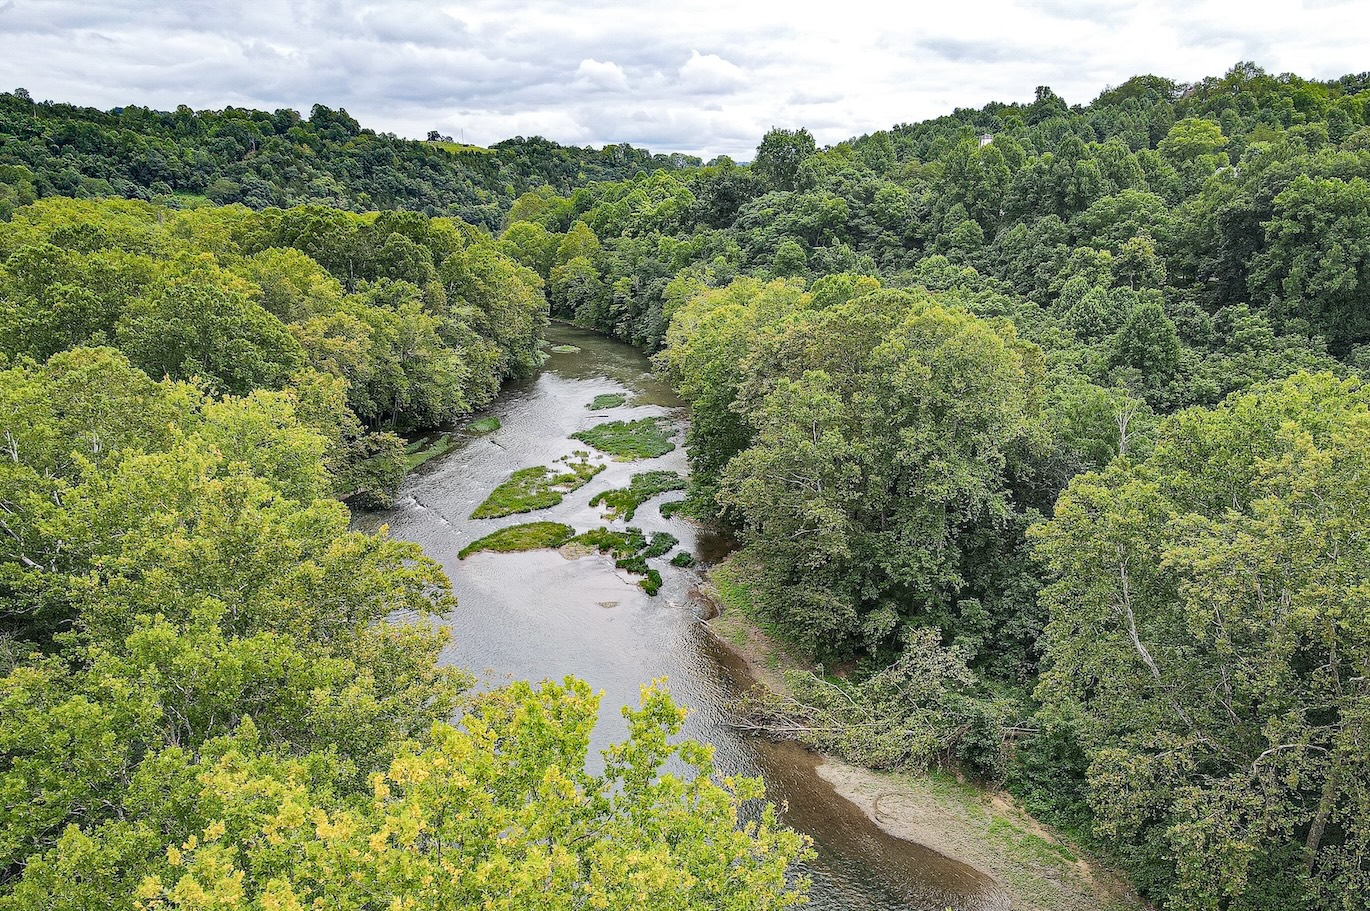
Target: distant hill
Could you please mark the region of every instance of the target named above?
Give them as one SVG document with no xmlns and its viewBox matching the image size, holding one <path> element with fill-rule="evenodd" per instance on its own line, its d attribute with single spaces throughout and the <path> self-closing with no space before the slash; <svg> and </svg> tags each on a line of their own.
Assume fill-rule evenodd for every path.
<svg viewBox="0 0 1370 911">
<path fill-rule="evenodd" d="M 637 173 L 696 166 L 702 162 L 693 156 L 656 154 L 624 144 L 595 149 L 565 146 L 539 137 L 515 137 L 485 149 L 453 143 L 414 141 L 364 128 L 345 111 L 315 105 L 307 118 L 292 110 L 262 111 L 238 108 L 196 112 L 183 105 L 170 113 L 132 105 L 107 111 L 54 102 L 34 102 L 23 89 L 0 94 L 0 181 L 19 191 L 0 195 L 0 216 L 28 196 L 116 196 L 193 204 L 206 199 L 220 204 L 240 202 L 254 208 L 319 203 L 349 210 L 404 209 L 456 217 L 495 229 L 515 197 L 545 184 L 563 193 L 591 181 L 629 179 Z"/>
</svg>

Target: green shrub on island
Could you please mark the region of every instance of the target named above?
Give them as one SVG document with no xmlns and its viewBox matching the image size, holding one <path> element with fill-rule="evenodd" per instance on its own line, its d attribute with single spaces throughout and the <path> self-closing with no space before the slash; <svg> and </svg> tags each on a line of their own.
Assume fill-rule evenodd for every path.
<svg viewBox="0 0 1370 911">
<path fill-rule="evenodd" d="M 629 422 L 621 421 L 608 422 L 572 435 L 573 438 L 587 443 L 596 449 L 614 456 L 621 460 L 633 460 L 659 457 L 675 449 L 675 444 L 670 441 L 670 420 L 664 417 L 658 416 Z"/>
<path fill-rule="evenodd" d="M 573 527 L 560 523 L 545 521 L 515 525 L 500 529 L 469 544 L 459 552 L 458 559 L 464 559 L 471 554 L 483 551 L 502 553 L 521 552 L 542 549 L 555 549 L 569 542 L 576 535 Z"/>
<path fill-rule="evenodd" d="M 685 568 L 694 566 L 697 562 L 693 556 L 687 551 L 679 551 L 670 561 L 672 566 Z"/>
<path fill-rule="evenodd" d="M 647 541 L 640 529 L 630 527 L 623 532 L 601 527 L 577 535 L 570 543 L 583 545 L 594 549 L 601 553 L 612 553 L 616 559 L 621 559 L 635 554 L 647 546 Z"/>
<path fill-rule="evenodd" d="M 569 471 L 558 473 L 553 469 L 543 466 L 536 466 L 519 470 L 493 491 L 486 500 L 473 511 L 471 518 L 495 518 L 547 508 L 559 504 L 565 495 L 581 487 L 606 467 L 581 461 L 567 464 Z"/>
<path fill-rule="evenodd" d="M 680 500 L 675 500 L 662 503 L 659 508 L 659 512 L 662 518 L 669 519 L 684 507 L 688 501 L 685 498 Z"/>
<path fill-rule="evenodd" d="M 645 558 L 652 558 L 662 556 L 667 553 L 679 543 L 679 539 L 667 532 L 654 532 L 651 541 L 642 553 Z"/>
<path fill-rule="evenodd" d="M 649 567 L 647 560 L 664 555 L 678 544 L 678 539 L 668 533 L 660 532 L 653 533 L 649 541 L 640 529 L 631 527 L 621 532 L 605 528 L 597 528 L 577 535 L 566 543 L 583 545 L 615 556 L 615 567 L 629 573 L 646 577 L 638 583 L 648 595 L 654 596 L 661 587 L 661 578 L 659 572 Z"/>
<path fill-rule="evenodd" d="M 590 506 L 605 505 L 610 509 L 603 514 L 605 519 L 630 521 L 634 518 L 637 507 L 647 500 L 662 493 L 685 489 L 687 482 L 675 471 L 652 471 L 633 475 L 628 488 L 605 490 L 590 500 Z"/>
<path fill-rule="evenodd" d="M 649 567 L 645 559 L 640 555 L 635 555 L 630 557 L 621 559 L 615 561 L 615 567 L 637 575 L 645 575 L 649 572 Z"/>
<path fill-rule="evenodd" d="M 592 410 L 601 410 L 614 408 L 623 406 L 627 401 L 627 395 L 623 393 L 609 393 L 597 395 L 586 407 Z"/>
</svg>

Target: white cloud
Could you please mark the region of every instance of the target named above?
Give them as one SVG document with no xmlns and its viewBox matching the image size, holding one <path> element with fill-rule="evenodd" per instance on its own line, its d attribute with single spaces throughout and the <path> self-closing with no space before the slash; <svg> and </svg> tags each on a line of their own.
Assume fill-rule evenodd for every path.
<svg viewBox="0 0 1370 911">
<path fill-rule="evenodd" d="M 625 141 L 650 148 L 747 159 L 770 126 L 808 126 L 822 143 L 994 101 L 1030 101 L 1036 85 L 1050 85 L 1071 103 L 1082 103 L 1135 74 L 1154 73 L 1185 81 L 1221 74 L 1239 60 L 1252 60 L 1269 70 L 1325 79 L 1370 68 L 1370 4 L 1357 0 L 987 0 L 974 5 L 889 4 L 880 0 L 847 0 L 838 8 L 817 0 L 683 0 L 669 5 L 620 0 L 567 4 L 554 0 L 388 0 L 178 0 L 0 0 L 0 88 L 26 87 L 34 96 L 106 108 L 122 105 L 279 108 L 345 107 L 368 127 L 419 138 L 432 128 L 486 145 L 512 135 L 543 135 L 562 142 L 595 145 Z"/>
<path fill-rule="evenodd" d="M 622 91 L 628 89 L 628 82 L 626 74 L 620 66 L 612 62 L 601 62 L 591 58 L 586 58 L 581 61 L 576 71 L 577 79 L 585 84 L 603 89 L 615 91 Z"/>
<path fill-rule="evenodd" d="M 701 54 L 694 49 L 690 58 L 679 69 L 680 84 L 685 91 L 694 94 L 722 94 L 731 92 L 745 85 L 746 77 L 741 68 L 729 61 L 715 54 Z"/>
</svg>

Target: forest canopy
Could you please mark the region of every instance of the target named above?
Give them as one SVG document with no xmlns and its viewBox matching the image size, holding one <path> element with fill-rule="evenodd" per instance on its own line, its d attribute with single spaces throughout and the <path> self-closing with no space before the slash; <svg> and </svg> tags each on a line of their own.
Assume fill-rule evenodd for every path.
<svg viewBox="0 0 1370 911">
<path fill-rule="evenodd" d="M 470 695 L 464 675 L 437 665 L 448 582 L 412 545 L 348 531 L 348 506 L 387 503 L 406 470 L 402 433 L 450 426 L 536 367 L 548 319 L 568 320 L 643 348 L 689 403 L 687 512 L 735 531 L 741 546 L 726 569 L 764 624 L 832 673 L 791 676 L 789 698 L 751 705 L 752 723 L 881 769 L 945 769 L 999 788 L 1127 872 L 1147 900 L 1168 911 L 1370 909 L 1370 579 L 1365 544 L 1370 408 L 1361 375 L 1370 362 L 1370 75 L 1318 82 L 1245 64 L 1190 85 L 1142 75 L 1073 106 L 1044 85 L 1027 104 L 990 104 L 820 147 L 804 128 L 768 132 L 749 165 L 512 139 L 487 150 L 373 134 L 341 111 L 101 112 L 0 94 L 0 759 L 0 908 L 297 907 L 321 897 L 360 907 L 363 895 L 462 903 L 489 889 L 522 901 L 544 882 L 570 906 L 784 908 L 798 899 L 783 874 L 804 846 L 768 813 L 745 815 L 757 784 L 713 780 L 708 748 L 675 741 L 680 711 L 651 687 L 600 776 L 583 768 L 596 697 L 576 680 Z M 643 830 L 662 834 L 651 851 L 624 850 Z M 669 756 L 693 774 L 660 773 Z"/>
<path fill-rule="evenodd" d="M 152 201 L 175 206 L 242 203 L 255 209 L 313 204 L 357 212 L 398 209 L 456 218 L 495 229 L 515 196 L 545 186 L 564 193 L 588 181 L 625 179 L 638 173 L 700 165 L 699 159 L 679 154 L 654 154 L 622 143 L 600 149 L 567 147 L 537 136 L 511 138 L 486 149 L 441 140 L 414 141 L 364 128 L 345 111 L 315 104 L 307 116 L 286 108 L 270 112 L 238 108 L 197 112 L 183 105 L 170 112 L 132 105 L 105 111 L 49 101 L 35 102 L 24 89 L 0 94 L 0 182 L 12 183 L 9 197 L 0 191 L 0 216 L 31 198 L 58 195 L 85 198 L 111 196 Z"/>
</svg>

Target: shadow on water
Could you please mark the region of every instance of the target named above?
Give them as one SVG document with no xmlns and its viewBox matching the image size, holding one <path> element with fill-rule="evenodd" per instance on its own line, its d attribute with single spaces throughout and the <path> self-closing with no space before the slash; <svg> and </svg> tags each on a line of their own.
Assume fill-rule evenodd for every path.
<svg viewBox="0 0 1370 911">
<path fill-rule="evenodd" d="M 677 421 L 676 444 L 683 442 L 684 410 L 675 392 L 651 374 L 649 360 L 631 347 L 582 330 L 553 325 L 548 335 L 552 345 L 578 348 L 553 354 L 534 376 L 509 386 L 489 411 L 502 422 L 495 433 L 460 440 L 454 449 L 411 475 L 393 509 L 356 515 L 355 526 L 373 531 L 386 524 L 395 538 L 417 542 L 450 576 L 459 603 L 445 619 L 453 637 L 443 660 L 472 670 L 486 687 L 516 679 L 541 680 L 576 675 L 604 692 L 591 755 L 628 734 L 619 706 L 637 703 L 642 685 L 666 676 L 674 699 L 690 707 L 684 735 L 714 744 L 716 769 L 722 774 L 763 775 L 785 822 L 813 838 L 816 857 L 803 870 L 812 880 L 812 908 L 828 911 L 987 909 L 987 880 L 970 868 L 882 831 L 815 772 L 818 758 L 799 747 L 742 737 L 730 726 L 731 714 L 747 681 L 744 670 L 699 627 L 699 611 L 689 593 L 699 582 L 699 573 L 655 561 L 665 580 L 659 598 L 648 597 L 606 558 L 595 555 L 570 558 L 553 551 L 456 557 L 463 545 L 502 526 L 543 519 L 567 523 L 581 530 L 609 524 L 589 502 L 596 492 L 627 485 L 633 473 L 649 470 L 687 470 L 682 446 L 660 458 L 628 463 L 606 461 L 606 470 L 555 507 L 529 515 L 473 520 L 469 513 L 515 469 L 551 462 L 586 446 L 569 435 L 602 422 L 662 415 Z M 644 503 L 632 524 L 648 532 L 669 531 L 697 558 L 709 563 L 725 556 L 733 542 L 678 517 L 663 519 L 658 506 L 671 495 Z M 587 407 L 596 394 L 628 393 L 626 406 L 596 411 Z"/>
</svg>

